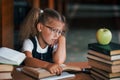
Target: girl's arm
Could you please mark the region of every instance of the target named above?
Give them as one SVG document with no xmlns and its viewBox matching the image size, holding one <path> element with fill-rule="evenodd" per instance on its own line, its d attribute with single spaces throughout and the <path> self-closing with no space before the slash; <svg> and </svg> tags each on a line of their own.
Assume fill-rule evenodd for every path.
<svg viewBox="0 0 120 80">
<path fill-rule="evenodd" d="M 27 57 L 26 56 L 25 63 L 26 66 L 35 67 L 40 67 L 45 69 L 49 71 L 50 73 L 61 74 L 62 70 L 61 66 L 59 64 L 51 63 L 37 59 L 38 58 L 33 58 L 32 55 L 32 53 L 28 51 L 23 52 L 25 53 Z"/>
<path fill-rule="evenodd" d="M 54 62 L 58 64 L 63 64 L 66 59 L 66 41 L 65 36 L 60 36 L 58 40 L 58 47 L 54 54 L 53 59 Z"/>
<path fill-rule="evenodd" d="M 44 61 L 43 61 L 36 58 L 33 58 L 32 53 L 28 51 L 23 52 L 25 53 L 26 57 L 25 61 L 24 61 L 26 66 L 37 67 L 39 67 L 46 68 L 48 64 L 49 65 L 51 63 Z"/>
</svg>

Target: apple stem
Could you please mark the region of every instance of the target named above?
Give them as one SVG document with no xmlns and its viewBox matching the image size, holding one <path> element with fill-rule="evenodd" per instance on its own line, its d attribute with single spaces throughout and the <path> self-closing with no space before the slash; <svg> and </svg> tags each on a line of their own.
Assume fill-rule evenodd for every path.
<svg viewBox="0 0 120 80">
<path fill-rule="evenodd" d="M 104 26 L 104 31 L 105 33 L 106 29 Z"/>
</svg>

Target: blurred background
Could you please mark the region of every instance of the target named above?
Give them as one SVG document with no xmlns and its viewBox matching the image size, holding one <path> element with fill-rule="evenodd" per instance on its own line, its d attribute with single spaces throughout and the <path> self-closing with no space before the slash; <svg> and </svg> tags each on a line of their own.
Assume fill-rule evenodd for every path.
<svg viewBox="0 0 120 80">
<path fill-rule="evenodd" d="M 118 0 L 1 0 L 0 3 L 1 7 L 0 5 L 0 25 L 1 23 L 0 30 L 1 34 L 0 35 L 0 45 L 1 47 L 4 46 L 16 49 L 17 51 L 19 46 L 18 41 L 18 35 L 20 27 L 21 22 L 23 21 L 29 11 L 32 7 L 38 7 L 42 9 L 49 8 L 55 9 L 56 10 L 60 13 L 64 15 L 67 19 L 69 26 L 69 30 L 66 37 L 67 37 L 67 58 L 66 62 L 70 61 L 72 62 L 77 61 L 75 62 L 82 61 L 87 61 L 86 55 L 88 50 L 87 47 L 89 43 L 95 43 L 96 41 L 96 31 L 100 28 L 106 27 L 106 28 L 110 29 L 113 35 L 112 42 L 120 43 L 120 1 Z"/>
</svg>

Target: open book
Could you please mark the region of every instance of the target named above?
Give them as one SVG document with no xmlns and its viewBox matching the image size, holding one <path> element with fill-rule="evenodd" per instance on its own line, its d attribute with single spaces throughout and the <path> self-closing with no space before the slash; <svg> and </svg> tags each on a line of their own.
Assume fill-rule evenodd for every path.
<svg viewBox="0 0 120 80">
<path fill-rule="evenodd" d="M 7 48 L 8 47 L 4 47 L 0 48 L 0 63 L 5 64 L 18 65 L 20 65 L 22 63 L 26 56 L 25 55 L 25 54 L 20 52 L 13 49 Z"/>
<path fill-rule="evenodd" d="M 75 74 L 73 74 L 66 72 L 62 72 L 61 75 L 57 75 L 44 78 L 40 79 L 41 80 L 57 80 L 65 78 L 68 78 L 75 77 Z"/>
<path fill-rule="evenodd" d="M 39 79 L 43 78 L 42 79 L 47 77 L 54 76 L 57 74 L 52 74 L 48 71 L 42 68 L 36 68 L 25 66 L 22 68 L 22 72 L 23 72 L 35 78 Z M 64 64 L 60 65 L 62 66 L 64 72 L 69 71 L 81 71 L 85 69 L 81 69 L 80 67 L 71 66 L 68 66 Z M 68 73 L 67 72 L 67 74 L 68 74 Z M 72 74 L 72 76 L 73 76 L 73 75 Z"/>
</svg>

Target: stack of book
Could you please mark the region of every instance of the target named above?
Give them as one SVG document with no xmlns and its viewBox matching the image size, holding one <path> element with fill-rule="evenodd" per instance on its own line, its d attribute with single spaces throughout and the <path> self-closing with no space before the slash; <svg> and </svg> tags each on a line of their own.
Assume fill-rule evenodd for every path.
<svg viewBox="0 0 120 80">
<path fill-rule="evenodd" d="M 0 50 L 0 80 L 7 79 L 12 79 L 12 75 L 11 77 L 12 73 L 13 70 L 14 66 L 14 65 L 18 66 L 23 62 L 26 57 L 25 54 L 20 52 L 13 49 L 12 49 L 5 47 L 1 47 Z"/>
<path fill-rule="evenodd" d="M 91 76 L 95 78 L 97 80 L 120 80 L 120 44 L 119 44 L 112 42 L 107 45 L 101 45 L 97 43 L 94 43 L 88 44 L 88 54 L 87 56 L 89 65 L 92 67 L 91 72 Z"/>
<path fill-rule="evenodd" d="M 0 80 L 7 79 L 12 79 L 12 72 L 14 67 L 11 65 L 4 64 L 0 64 Z"/>
</svg>

